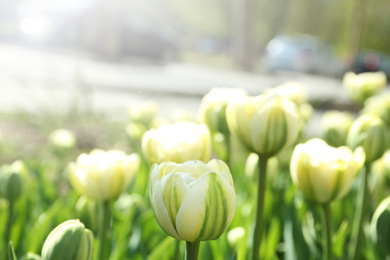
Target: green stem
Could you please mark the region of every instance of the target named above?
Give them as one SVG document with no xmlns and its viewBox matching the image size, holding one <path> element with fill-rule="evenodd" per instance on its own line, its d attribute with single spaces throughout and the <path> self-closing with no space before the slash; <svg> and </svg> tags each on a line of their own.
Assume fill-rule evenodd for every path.
<svg viewBox="0 0 390 260">
<path fill-rule="evenodd" d="M 109 200 L 103 202 L 103 208 L 101 213 L 100 222 L 100 226 L 101 228 L 99 234 L 99 241 L 100 245 L 99 246 L 99 250 L 98 259 L 100 260 L 104 260 L 109 258 L 109 247 L 105 244 L 107 243 L 110 232 L 109 228 L 110 220 L 110 205 Z"/>
<path fill-rule="evenodd" d="M 261 240 L 263 235 L 264 224 L 263 217 L 264 213 L 263 212 L 265 199 L 266 181 L 266 176 L 268 157 L 263 156 L 259 154 L 259 172 L 258 187 L 257 206 L 256 219 L 253 238 L 253 245 L 252 260 L 259 260 L 259 253 L 261 244 Z"/>
<path fill-rule="evenodd" d="M 175 260 L 179 260 L 180 258 L 180 244 L 181 240 L 177 239 L 176 238 L 175 245 L 175 250 L 174 257 L 173 259 Z"/>
<path fill-rule="evenodd" d="M 358 194 L 356 205 L 355 216 L 353 223 L 351 234 L 351 245 L 349 253 L 349 259 L 353 259 L 355 260 L 359 258 L 359 251 L 362 238 L 362 230 L 364 219 L 364 215 L 366 211 L 367 198 L 368 194 L 368 177 L 370 173 L 371 169 L 371 164 L 366 164 L 362 183 L 362 187 L 359 189 Z"/>
<path fill-rule="evenodd" d="M 199 249 L 200 241 L 195 242 L 191 242 L 193 243 L 187 241 L 186 244 L 186 255 L 185 260 L 197 260 L 198 258 Z"/>
<path fill-rule="evenodd" d="M 326 260 L 331 260 L 332 258 L 332 241 L 331 222 L 331 215 L 330 202 L 322 204 L 324 213 L 324 220 L 323 233 L 325 244 L 323 252 L 323 259 Z"/>
<path fill-rule="evenodd" d="M 13 201 L 9 200 L 8 209 L 8 216 L 6 228 L 5 235 L 4 240 L 5 238 L 4 244 L 5 242 L 5 246 L 4 249 L 8 248 L 10 240 L 11 233 L 13 221 L 14 209 L 14 205 Z"/>
</svg>

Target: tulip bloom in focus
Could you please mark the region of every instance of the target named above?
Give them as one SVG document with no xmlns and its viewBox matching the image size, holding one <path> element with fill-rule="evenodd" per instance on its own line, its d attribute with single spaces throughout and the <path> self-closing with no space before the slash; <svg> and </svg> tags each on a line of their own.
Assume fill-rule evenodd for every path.
<svg viewBox="0 0 390 260">
<path fill-rule="evenodd" d="M 298 186 L 303 193 L 305 197 L 314 201 L 321 203 L 326 203 L 344 196 L 349 192 L 353 179 L 363 166 L 365 159 L 365 154 L 363 149 L 359 147 L 353 152 L 347 147 L 343 147 L 335 148 L 328 145 L 321 139 L 312 139 L 305 143 L 297 145 L 294 150 L 291 161 L 291 174 L 293 182 Z"/>
<path fill-rule="evenodd" d="M 151 167 L 149 187 L 151 203 L 158 222 L 163 230 L 172 237 L 189 242 L 195 242 L 207 240 L 213 240 L 219 238 L 229 225 L 234 215 L 236 196 L 230 171 L 227 165 L 222 161 L 215 159 L 206 164 L 200 161 L 189 161 L 182 164 L 178 164 L 170 162 L 165 162 L 159 165 L 155 164 Z"/>
<path fill-rule="evenodd" d="M 44 243 L 42 250 L 42 260 L 92 260 L 93 252 L 93 235 L 91 231 L 85 228 L 83 223 L 78 220 L 69 220 L 64 222 L 55 228 L 49 235 Z"/>
<path fill-rule="evenodd" d="M 182 163 L 189 160 L 199 160 L 206 162 L 210 159 L 211 147 L 211 140 L 210 133 L 206 125 L 182 121 L 171 124 L 162 125 L 156 129 L 149 130 L 143 135 L 142 142 L 142 149 L 145 156 L 150 163 L 161 163 L 166 161 L 170 161 L 178 163 Z"/>
<path fill-rule="evenodd" d="M 299 113 L 295 104 L 287 98 L 281 96 L 269 94 L 270 95 L 262 95 L 255 97 L 248 97 L 233 101 L 229 105 L 226 112 L 227 120 L 230 131 L 235 134 L 242 143 L 250 150 L 264 156 L 270 157 L 275 155 L 284 148 L 294 143 L 297 138 L 299 131 Z"/>
<path fill-rule="evenodd" d="M 72 185 L 79 193 L 95 200 L 107 200 L 116 198 L 126 189 L 138 170 L 140 163 L 140 157 L 135 153 L 128 155 L 123 152 L 114 150 L 106 151 L 96 149 L 89 154 L 80 154 L 75 162 L 71 162 L 68 167 L 69 178 Z"/>
</svg>

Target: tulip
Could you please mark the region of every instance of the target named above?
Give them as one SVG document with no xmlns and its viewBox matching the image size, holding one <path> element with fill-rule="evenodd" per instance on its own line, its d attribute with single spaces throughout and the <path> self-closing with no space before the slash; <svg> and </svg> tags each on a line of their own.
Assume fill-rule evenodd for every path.
<svg viewBox="0 0 390 260">
<path fill-rule="evenodd" d="M 365 114 L 373 114 L 378 116 L 388 125 L 386 126 L 390 126 L 390 94 L 388 93 L 386 94 L 382 94 L 374 96 L 369 98 L 365 101 L 363 111 L 361 111 Z"/>
<path fill-rule="evenodd" d="M 58 129 L 54 131 L 49 135 L 49 141 L 55 151 L 61 152 L 65 152 L 75 147 L 76 142 L 76 138 L 74 133 L 72 131 L 65 129 Z"/>
<path fill-rule="evenodd" d="M 374 215 L 373 215 L 370 227 L 370 232 L 374 243 L 382 250 L 388 255 L 390 255 L 390 249 L 389 245 L 390 237 L 390 228 L 389 230 L 390 222 L 390 196 L 381 202 L 375 211 Z"/>
<path fill-rule="evenodd" d="M 64 222 L 55 228 L 49 235 L 46 239 L 43 246 L 42 251 L 42 260 L 92 260 L 93 250 L 93 235 L 91 231 L 85 228 L 83 224 L 78 220 L 69 220 Z"/>
<path fill-rule="evenodd" d="M 246 91 L 242 89 L 228 88 L 212 88 L 202 99 L 199 111 L 200 121 L 206 124 L 209 128 L 212 133 L 219 132 L 226 136 L 229 135 L 229 131 L 226 120 L 226 108 L 228 104 L 231 100 L 247 96 Z"/>
<path fill-rule="evenodd" d="M 321 127 L 323 135 L 324 140 L 330 145 L 336 147 L 346 145 L 346 140 L 348 132 L 353 122 L 353 118 L 351 114 L 347 112 L 333 111 L 328 111 L 324 113 L 321 122 Z"/>
<path fill-rule="evenodd" d="M 0 170 L 0 198 L 4 198 L 13 203 L 21 196 L 23 189 L 23 177 L 21 172 L 16 170 L 12 165 L 5 165 L 7 166 L 3 166 Z"/>
<path fill-rule="evenodd" d="M 366 156 L 365 169 L 362 184 L 358 191 L 359 193 L 357 202 L 355 209 L 355 216 L 351 234 L 352 240 L 349 254 L 354 260 L 359 256 L 360 244 L 362 234 L 364 215 L 367 214 L 366 203 L 370 195 L 368 192 L 368 182 L 373 162 L 381 157 L 388 148 L 389 140 L 390 138 L 387 126 L 385 124 L 382 119 L 375 115 L 369 114 L 363 114 L 352 124 L 347 137 L 347 144 L 353 149 L 358 146 L 362 146 L 364 148 Z"/>
<path fill-rule="evenodd" d="M 270 89 L 265 92 L 267 94 L 275 94 L 286 97 L 298 105 L 302 104 L 307 102 L 307 94 L 306 87 L 303 85 L 297 82 L 288 82 L 281 85 L 279 85 Z"/>
<path fill-rule="evenodd" d="M 171 236 L 177 239 L 193 242 L 218 239 L 228 227 L 234 215 L 236 197 L 231 174 L 227 165 L 222 161 L 214 159 L 206 164 L 200 161 L 189 161 L 182 164 L 178 164 L 171 162 L 165 162 L 159 165 L 155 164 L 152 166 L 150 174 L 150 199 L 158 222 L 163 230 Z"/>
<path fill-rule="evenodd" d="M 337 148 L 330 146 L 324 141 L 320 139 L 311 139 L 305 143 L 297 145 L 293 151 L 290 168 L 291 176 L 294 183 L 302 192 L 305 197 L 321 204 L 324 214 L 324 242 L 323 249 L 324 259 L 332 259 L 332 240 L 330 202 L 334 200 L 339 199 L 346 195 L 349 191 L 355 176 L 360 171 L 364 164 L 365 158 L 364 148 L 358 147 L 353 153 L 350 148 L 344 146 Z"/>
<path fill-rule="evenodd" d="M 230 131 L 237 136 L 240 141 L 248 148 L 252 151 L 264 156 L 270 157 L 275 155 L 284 148 L 294 143 L 299 133 L 299 113 L 295 104 L 287 98 L 275 95 L 261 95 L 256 97 L 248 97 L 233 101 L 229 105 L 226 112 L 227 120 Z"/>
<path fill-rule="evenodd" d="M 292 179 L 295 184 L 303 193 L 305 197 L 314 201 L 321 203 L 326 203 L 341 198 L 349 192 L 353 180 L 362 167 L 365 159 L 364 150 L 360 147 L 353 152 L 347 147 L 343 147 L 335 148 L 328 145 L 322 140 L 318 139 L 312 139 L 305 143 L 297 145 L 294 150 L 291 161 L 291 173 Z"/>
<path fill-rule="evenodd" d="M 385 73 L 381 72 L 368 72 L 357 74 L 351 72 L 347 72 L 344 76 L 343 80 L 343 84 L 345 88 L 351 97 L 355 102 L 362 103 L 368 98 L 376 94 L 383 89 L 386 85 L 386 77 Z"/>
<path fill-rule="evenodd" d="M 128 111 L 132 123 L 139 123 L 143 125 L 145 127 L 149 127 L 159 108 L 158 104 L 154 102 L 150 101 L 152 102 L 144 102 L 130 107 Z"/>
<path fill-rule="evenodd" d="M 124 152 L 112 150 L 108 151 L 99 150 L 95 149 L 89 154 L 80 154 L 75 162 L 71 162 L 68 167 L 69 179 L 74 188 L 81 194 L 95 200 L 104 201 L 116 198 L 125 190 L 135 175 L 140 165 L 140 159 L 138 155 L 134 153 L 130 155 L 126 155 Z"/>
<path fill-rule="evenodd" d="M 211 151 L 211 140 L 210 133 L 206 125 L 182 121 L 171 124 L 166 124 L 154 129 L 148 131 L 143 135 L 142 142 L 142 149 L 145 156 L 150 163 L 161 163 L 166 161 L 170 161 L 178 163 L 182 163 L 189 160 L 199 160 L 206 162 L 209 160 Z"/>
<path fill-rule="evenodd" d="M 388 129 L 384 122 L 378 116 L 366 114 L 361 116 L 356 120 L 353 123 L 348 133 L 347 140 L 347 144 L 353 149 L 361 145 L 364 149 L 366 154 L 366 163 L 371 163 L 377 159 L 379 159 L 389 147 L 389 140 L 390 138 Z"/>
</svg>

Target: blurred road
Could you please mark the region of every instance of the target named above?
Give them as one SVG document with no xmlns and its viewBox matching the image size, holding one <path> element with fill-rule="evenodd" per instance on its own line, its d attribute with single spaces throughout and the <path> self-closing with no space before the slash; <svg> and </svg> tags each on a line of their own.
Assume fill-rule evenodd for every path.
<svg viewBox="0 0 390 260">
<path fill-rule="evenodd" d="M 250 94 L 255 95 L 262 93 L 266 89 L 290 81 L 299 82 L 307 86 L 309 100 L 331 101 L 333 103 L 343 103 L 348 102 L 348 98 L 341 86 L 340 80 L 322 77 L 288 73 L 267 74 L 255 73 L 249 73 L 190 64 L 171 63 L 160 66 L 156 65 L 144 64 L 135 65 L 112 63 L 77 54 L 63 53 L 61 54 L 0 43 L 0 111 L 10 111 L 18 109 L 37 111 L 44 109 L 49 109 L 53 110 L 64 109 L 78 102 L 96 111 L 105 112 L 118 117 L 127 116 L 127 108 L 131 105 L 148 100 L 154 100 L 159 103 L 162 115 L 167 115 L 178 109 L 183 109 L 196 112 L 199 106 L 201 97 L 214 87 L 234 87 L 246 89 Z"/>
</svg>

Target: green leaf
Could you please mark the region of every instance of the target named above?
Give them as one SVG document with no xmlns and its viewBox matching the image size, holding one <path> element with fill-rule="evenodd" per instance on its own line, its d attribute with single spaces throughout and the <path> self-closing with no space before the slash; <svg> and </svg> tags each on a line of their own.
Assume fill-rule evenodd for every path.
<svg viewBox="0 0 390 260">
<path fill-rule="evenodd" d="M 17 257 L 16 257 L 12 243 L 12 241 L 10 241 L 9 246 L 9 260 L 17 260 Z"/>
</svg>

